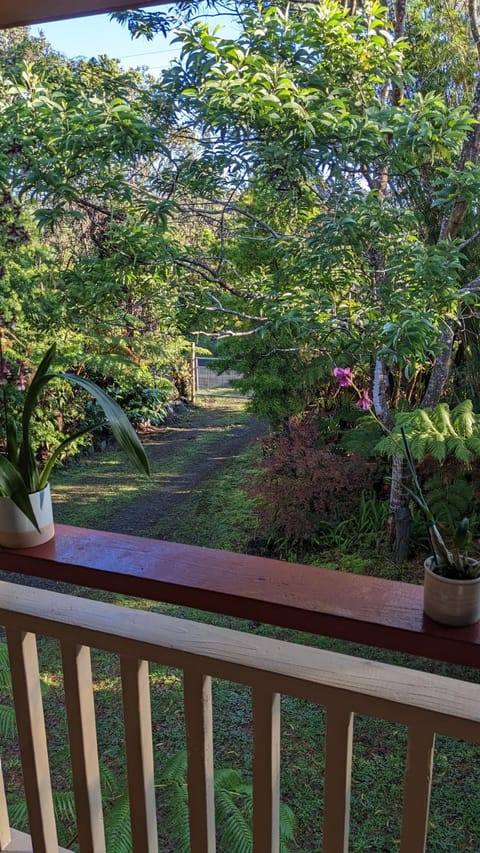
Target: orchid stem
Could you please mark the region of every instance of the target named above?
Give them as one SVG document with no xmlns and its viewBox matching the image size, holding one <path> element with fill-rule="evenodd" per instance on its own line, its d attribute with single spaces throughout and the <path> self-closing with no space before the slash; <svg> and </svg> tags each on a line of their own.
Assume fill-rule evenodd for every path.
<svg viewBox="0 0 480 853">
<path fill-rule="evenodd" d="M 2 400 L 3 416 L 5 437 L 6 441 L 6 446 L 7 456 L 8 458 L 8 417 L 7 398 L 7 394 L 6 387 L 4 384 L 2 387 Z M 4 364 L 3 347 L 3 336 L 4 335 L 0 334 L 0 370 Z"/>
</svg>

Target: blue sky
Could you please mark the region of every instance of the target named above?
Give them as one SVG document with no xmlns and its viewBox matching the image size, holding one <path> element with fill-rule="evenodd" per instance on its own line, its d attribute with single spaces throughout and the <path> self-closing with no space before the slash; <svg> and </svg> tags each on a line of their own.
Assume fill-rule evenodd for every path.
<svg viewBox="0 0 480 853">
<path fill-rule="evenodd" d="M 171 46 L 171 35 L 167 38 L 157 34 L 151 43 L 144 38 L 132 39 L 127 28 L 109 19 L 109 15 L 98 15 L 30 27 L 34 34 L 43 33 L 53 48 L 70 58 L 83 57 L 89 58 L 103 54 L 119 59 L 125 68 L 129 67 L 148 66 L 153 72 L 165 67 L 179 54 L 179 46 Z M 147 11 L 151 12 L 157 9 L 168 10 L 168 5 L 150 7 Z"/>
<path fill-rule="evenodd" d="M 152 70 L 164 67 L 178 54 L 178 47 L 173 47 L 169 44 L 170 40 L 158 35 L 150 42 L 143 38 L 132 40 L 127 28 L 109 19 L 109 15 L 97 15 L 52 23 L 31 27 L 35 35 L 42 31 L 53 48 L 71 58 L 80 57 L 88 58 L 104 54 L 120 59 L 125 67 L 136 67 L 140 65 L 148 65 Z M 154 11 L 157 7 L 151 7 L 148 11 Z M 160 7 L 165 11 L 166 7 Z"/>
</svg>

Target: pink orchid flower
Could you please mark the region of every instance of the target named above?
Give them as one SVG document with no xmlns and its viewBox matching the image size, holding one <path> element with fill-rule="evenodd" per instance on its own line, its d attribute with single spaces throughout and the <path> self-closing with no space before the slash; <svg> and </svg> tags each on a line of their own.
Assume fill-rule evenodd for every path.
<svg viewBox="0 0 480 853">
<path fill-rule="evenodd" d="M 340 387 L 345 387 L 349 386 L 353 384 L 353 376 L 351 368 L 348 367 L 344 368 L 339 367 L 335 367 L 332 372 Z"/>
<path fill-rule="evenodd" d="M 359 400 L 355 403 L 356 407 L 360 408 L 365 411 L 369 410 L 373 404 L 373 402 L 370 397 L 367 389 L 360 390 L 360 395 Z"/>
</svg>

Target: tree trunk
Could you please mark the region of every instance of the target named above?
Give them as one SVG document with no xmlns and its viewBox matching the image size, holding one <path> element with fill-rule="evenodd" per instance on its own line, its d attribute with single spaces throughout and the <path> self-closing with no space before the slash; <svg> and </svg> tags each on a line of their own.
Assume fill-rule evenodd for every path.
<svg viewBox="0 0 480 853">
<path fill-rule="evenodd" d="M 389 504 L 389 517 L 387 523 L 387 528 L 390 538 L 394 540 L 394 558 L 397 565 L 400 565 L 408 559 L 412 517 L 409 507 L 410 498 L 403 485 L 409 478 L 408 468 L 401 455 L 395 455 L 392 461 L 392 469 Z M 372 388 L 372 394 L 375 412 L 378 418 L 388 431 L 392 428 L 394 421 L 387 402 L 387 380 L 382 359 L 377 359 L 374 369 Z"/>
<path fill-rule="evenodd" d="M 395 455 L 392 461 L 392 475 L 390 491 L 390 508 L 389 528 L 394 534 L 394 560 L 397 565 L 401 565 L 408 559 L 409 553 L 412 518 L 409 506 L 409 497 L 404 488 L 404 483 L 408 480 L 409 474 L 405 460 L 400 455 Z"/>
<path fill-rule="evenodd" d="M 441 349 L 434 363 L 427 388 L 421 404 L 422 408 L 435 406 L 438 402 L 449 375 L 454 339 L 455 318 L 447 318 L 445 326 L 440 338 Z M 471 115 L 475 122 L 465 138 L 457 167 L 459 173 L 464 171 L 468 163 L 478 164 L 480 156 L 480 78 L 478 78 L 475 86 L 471 111 Z M 456 239 L 468 209 L 467 199 L 460 194 L 456 199 L 452 210 L 443 220 L 439 236 L 439 241 Z M 469 0 L 468 5 L 471 31 L 477 50 L 478 59 L 476 68 L 480 68 L 480 35 L 477 24 L 475 4 L 474 0 Z"/>
<path fill-rule="evenodd" d="M 436 358 L 435 363 L 432 369 L 428 384 L 420 406 L 424 408 L 432 407 L 438 404 L 450 372 L 454 334 L 452 326 L 447 322 L 441 335 L 440 342 L 441 349 Z"/>
</svg>

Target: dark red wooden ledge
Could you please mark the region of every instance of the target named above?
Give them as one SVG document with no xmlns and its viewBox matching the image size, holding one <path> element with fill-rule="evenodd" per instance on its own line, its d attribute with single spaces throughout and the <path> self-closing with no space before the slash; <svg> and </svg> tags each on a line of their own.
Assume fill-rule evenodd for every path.
<svg viewBox="0 0 480 853">
<path fill-rule="evenodd" d="M 247 619 L 469 666 L 480 667 L 480 624 L 464 628 L 445 628 L 434 623 L 422 613 L 422 586 L 349 574 L 276 560 L 56 524 L 56 539 L 37 548 L 12 551 L 0 549 L 0 569 L 180 605 Z"/>
</svg>

